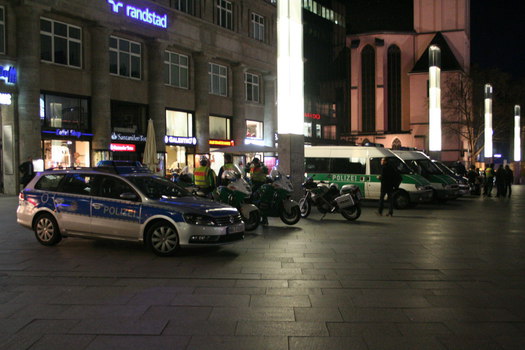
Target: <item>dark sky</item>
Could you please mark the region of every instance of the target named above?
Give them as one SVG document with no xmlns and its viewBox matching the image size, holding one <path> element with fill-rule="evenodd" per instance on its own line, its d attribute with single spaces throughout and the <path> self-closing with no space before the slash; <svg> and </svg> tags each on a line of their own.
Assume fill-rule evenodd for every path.
<svg viewBox="0 0 525 350">
<path fill-rule="evenodd" d="M 479 65 L 483 68 L 497 68 L 510 74 L 516 78 L 525 78 L 525 0 L 471 0 L 471 63 Z M 346 0 L 347 8 L 347 23 L 349 33 L 356 33 L 382 30 L 403 31 L 413 31 L 413 0 Z"/>
</svg>

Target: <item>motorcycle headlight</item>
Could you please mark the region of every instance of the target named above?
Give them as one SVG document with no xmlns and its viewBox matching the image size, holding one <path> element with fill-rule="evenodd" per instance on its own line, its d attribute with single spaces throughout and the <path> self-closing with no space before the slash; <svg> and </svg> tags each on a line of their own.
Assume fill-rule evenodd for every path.
<svg viewBox="0 0 525 350">
<path fill-rule="evenodd" d="M 215 220 L 211 217 L 205 215 L 193 214 L 184 214 L 183 216 L 185 221 L 190 224 L 199 225 L 209 226 L 213 226 L 216 225 Z"/>
</svg>

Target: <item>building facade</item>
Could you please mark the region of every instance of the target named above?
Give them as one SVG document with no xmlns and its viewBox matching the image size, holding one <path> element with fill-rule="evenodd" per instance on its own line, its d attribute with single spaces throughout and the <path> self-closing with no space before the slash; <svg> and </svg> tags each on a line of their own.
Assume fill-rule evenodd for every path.
<svg viewBox="0 0 525 350">
<path fill-rule="evenodd" d="M 15 194 L 19 191 L 19 164 L 31 156 L 37 168 L 92 166 L 102 159 L 142 160 L 149 118 L 154 122 L 160 173 L 164 173 L 187 166 L 192 167 L 202 154 L 209 156 L 216 167 L 222 165 L 221 153 L 211 153 L 215 148 L 248 142 L 273 145 L 276 125 L 275 101 L 276 95 L 276 6 L 269 0 L 99 0 L 95 1 L 73 0 L 0 0 L 0 64 L 6 77 L 0 80 L 0 94 L 10 101 L 1 105 L 2 182 L 4 193 Z"/>
<path fill-rule="evenodd" d="M 349 63 L 351 72 L 350 93 L 350 137 L 357 144 L 376 143 L 388 148 L 413 147 L 429 151 L 429 107 L 428 91 L 429 71 L 428 50 L 431 45 L 439 46 L 442 54 L 441 79 L 442 89 L 454 75 L 468 73 L 470 64 L 470 0 L 413 0 L 413 31 L 378 31 L 347 35 L 347 45 L 351 51 Z M 442 150 L 440 156 L 443 161 L 455 161 L 467 159 L 468 145 L 455 134 L 444 132 L 442 138 Z"/>
</svg>

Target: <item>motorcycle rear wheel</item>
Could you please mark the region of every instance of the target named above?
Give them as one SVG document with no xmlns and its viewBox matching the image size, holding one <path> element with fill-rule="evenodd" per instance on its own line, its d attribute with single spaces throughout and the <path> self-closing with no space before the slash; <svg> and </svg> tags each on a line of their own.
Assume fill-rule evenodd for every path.
<svg viewBox="0 0 525 350">
<path fill-rule="evenodd" d="M 302 218 L 306 218 L 310 215 L 312 206 L 312 202 L 304 197 L 299 200 L 299 202 L 300 214 Z"/>
<path fill-rule="evenodd" d="M 297 223 L 300 219 L 301 217 L 301 213 L 300 208 L 299 206 L 295 206 L 291 208 L 291 212 L 287 214 L 283 207 L 283 209 L 281 212 L 280 217 L 283 222 L 288 225 L 293 225 Z"/>
<path fill-rule="evenodd" d="M 360 206 L 355 206 L 350 208 L 341 210 L 341 213 L 343 217 L 350 221 L 354 221 L 358 219 L 359 218 L 361 214 L 361 210 Z"/>
</svg>

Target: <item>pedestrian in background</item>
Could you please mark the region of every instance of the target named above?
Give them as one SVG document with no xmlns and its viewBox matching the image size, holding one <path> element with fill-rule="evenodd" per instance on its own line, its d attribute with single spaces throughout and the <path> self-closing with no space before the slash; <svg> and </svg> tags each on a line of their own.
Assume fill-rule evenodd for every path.
<svg viewBox="0 0 525 350">
<path fill-rule="evenodd" d="M 200 167 L 196 168 L 194 172 L 194 178 L 195 184 L 206 196 L 210 193 L 215 189 L 216 185 L 216 176 L 214 171 L 210 168 L 208 159 L 204 157 L 200 159 Z"/>
<path fill-rule="evenodd" d="M 26 159 L 28 160 L 24 162 L 19 166 L 19 170 L 22 174 L 21 179 L 21 183 L 24 188 L 25 188 L 28 183 L 32 180 L 35 175 L 35 173 L 33 163 L 33 159 L 31 156 Z"/>
<path fill-rule="evenodd" d="M 491 164 L 487 164 L 484 172 L 485 176 L 484 189 L 484 196 L 491 197 L 491 194 L 494 182 L 494 176 L 493 165 Z"/>
<path fill-rule="evenodd" d="M 509 199 L 510 198 L 512 193 L 512 186 L 514 179 L 513 171 L 510 169 L 509 165 L 506 165 L 505 168 L 505 187 L 508 194 Z"/>
<path fill-rule="evenodd" d="M 394 190 L 398 187 L 402 180 L 401 176 L 393 166 L 389 162 L 387 157 L 381 159 L 381 167 L 382 165 L 381 173 L 378 177 L 381 181 L 381 191 L 380 195 L 379 206 L 377 214 L 381 217 L 383 211 L 385 196 L 387 196 L 388 203 L 389 209 L 387 216 L 393 216 L 393 194 Z"/>
<path fill-rule="evenodd" d="M 505 194 L 506 188 L 505 183 L 506 173 L 503 165 L 500 165 L 497 170 L 495 174 L 495 180 L 497 193 L 496 191 L 496 197 L 506 197 L 506 192 Z"/>
</svg>

